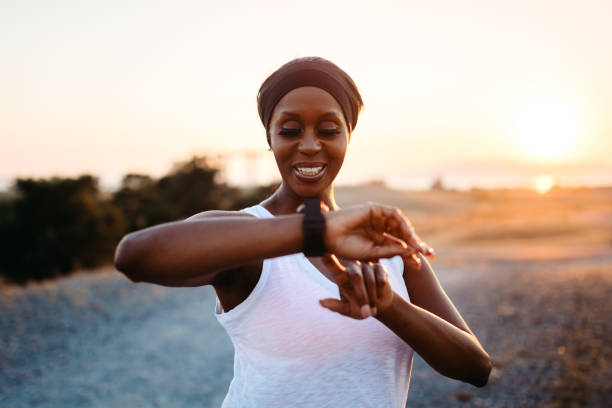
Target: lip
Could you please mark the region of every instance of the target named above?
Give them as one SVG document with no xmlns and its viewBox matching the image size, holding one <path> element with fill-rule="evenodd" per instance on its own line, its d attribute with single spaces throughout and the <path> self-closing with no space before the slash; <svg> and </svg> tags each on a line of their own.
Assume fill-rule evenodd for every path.
<svg viewBox="0 0 612 408">
<path fill-rule="evenodd" d="M 297 179 L 303 182 L 309 183 L 313 183 L 319 181 L 325 174 L 328 166 L 324 163 L 318 162 L 311 162 L 305 163 L 297 163 L 292 166 L 293 173 Z M 305 175 L 301 173 L 297 170 L 297 167 L 306 167 L 310 168 L 315 167 L 323 167 L 320 172 L 316 175 L 311 176 L 309 175 Z"/>
<path fill-rule="evenodd" d="M 298 162 L 293 164 L 293 167 L 317 167 L 324 166 L 327 164 L 324 162 Z"/>
</svg>

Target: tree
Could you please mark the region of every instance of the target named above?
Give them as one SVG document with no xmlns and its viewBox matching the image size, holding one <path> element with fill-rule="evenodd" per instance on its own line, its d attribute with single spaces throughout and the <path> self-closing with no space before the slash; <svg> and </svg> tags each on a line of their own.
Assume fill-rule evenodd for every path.
<svg viewBox="0 0 612 408">
<path fill-rule="evenodd" d="M 173 210 L 176 218 L 187 217 L 196 213 L 213 209 L 229 209 L 236 197 L 236 190 L 223 183 L 217 183 L 216 180 L 219 170 L 209 165 L 207 158 L 194 156 L 188 161 L 177 163 L 172 171 L 157 182 L 157 187 L 163 198 Z"/>
<path fill-rule="evenodd" d="M 111 261 L 118 241 L 127 232 L 166 222 L 188 217 L 199 212 L 214 209 L 237 209 L 249 206 L 261 201 L 272 192 L 274 186 L 265 186 L 252 189 L 239 189 L 217 181 L 218 169 L 210 165 L 205 157 L 193 157 L 189 160 L 176 164 L 171 172 L 158 180 L 142 174 L 129 174 L 124 177 L 121 185 L 110 200 L 102 197 L 99 191 L 97 178 L 87 175 L 76 178 L 18 179 L 13 188 L 13 194 L 0 196 L 0 246 L 3 252 L 0 256 L 0 274 L 10 281 L 20 283 L 63 275 L 79 268 L 91 268 Z"/>
<path fill-rule="evenodd" d="M 169 221 L 178 217 L 178 211 L 165 200 L 158 188 L 157 181 L 147 175 L 135 174 L 128 174 L 123 179 L 119 190 L 114 193 L 112 200 L 113 204 L 119 208 L 122 212 L 126 221 L 127 232 L 130 232 L 150 226 Z"/>
<path fill-rule="evenodd" d="M 14 188 L 17 198 L 3 204 L 6 214 L 0 218 L 0 244 L 7 252 L 0 258 L 0 273 L 10 281 L 22 283 L 31 279 L 42 279 L 62 275 L 81 267 L 90 268 L 111 260 L 115 245 L 125 230 L 121 212 L 109 203 L 101 199 L 96 178 L 86 175 L 76 178 L 57 178 L 37 180 L 31 179 L 17 179 Z"/>
</svg>

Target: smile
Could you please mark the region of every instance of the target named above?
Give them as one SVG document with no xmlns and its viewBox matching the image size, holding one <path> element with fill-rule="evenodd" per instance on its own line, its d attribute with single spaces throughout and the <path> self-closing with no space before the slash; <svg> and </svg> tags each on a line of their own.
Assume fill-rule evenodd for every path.
<svg viewBox="0 0 612 408">
<path fill-rule="evenodd" d="M 322 165 L 312 166 L 308 166 L 304 165 L 294 166 L 294 172 L 297 177 L 302 180 L 311 182 L 316 181 L 321 178 L 325 171 L 327 165 L 323 164 Z"/>
<path fill-rule="evenodd" d="M 320 167 L 309 167 L 311 168 L 305 167 L 299 167 L 295 168 L 303 175 L 312 176 L 314 176 L 320 173 L 323 168 L 323 166 L 318 166 Z"/>
</svg>

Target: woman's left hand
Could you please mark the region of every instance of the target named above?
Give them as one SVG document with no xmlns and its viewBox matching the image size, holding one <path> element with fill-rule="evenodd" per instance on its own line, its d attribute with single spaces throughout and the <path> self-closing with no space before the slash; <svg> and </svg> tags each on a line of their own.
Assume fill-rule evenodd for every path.
<svg viewBox="0 0 612 408">
<path fill-rule="evenodd" d="M 391 305 L 394 294 L 388 280 L 388 271 L 379 263 L 362 263 L 358 261 L 352 262 L 346 267 L 340 264 L 337 258 L 333 255 L 328 253 L 322 259 L 324 263 L 332 272 L 334 280 L 339 289 L 340 299 L 329 298 L 320 300 L 321 306 L 346 316 L 356 319 L 363 319 L 381 312 Z"/>
</svg>

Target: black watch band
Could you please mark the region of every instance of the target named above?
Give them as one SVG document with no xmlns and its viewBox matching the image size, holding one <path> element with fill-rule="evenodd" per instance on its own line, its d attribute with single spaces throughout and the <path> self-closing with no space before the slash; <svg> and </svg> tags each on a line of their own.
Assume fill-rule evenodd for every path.
<svg viewBox="0 0 612 408">
<path fill-rule="evenodd" d="M 326 251 L 324 240 L 325 226 L 325 219 L 321 211 L 321 201 L 318 199 L 306 199 L 304 203 L 303 234 L 303 253 L 307 256 L 323 256 Z"/>
</svg>

